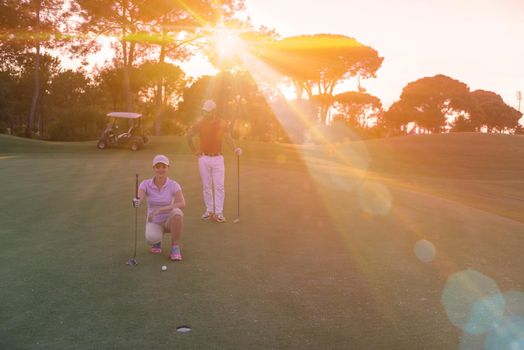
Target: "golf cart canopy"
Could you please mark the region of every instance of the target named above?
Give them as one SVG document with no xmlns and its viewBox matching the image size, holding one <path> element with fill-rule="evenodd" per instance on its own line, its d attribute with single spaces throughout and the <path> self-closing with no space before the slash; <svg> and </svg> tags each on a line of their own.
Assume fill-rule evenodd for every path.
<svg viewBox="0 0 524 350">
<path fill-rule="evenodd" d="M 106 115 L 109 117 L 121 118 L 132 119 L 136 119 L 141 117 L 142 115 L 143 114 L 128 112 L 111 112 Z"/>
</svg>

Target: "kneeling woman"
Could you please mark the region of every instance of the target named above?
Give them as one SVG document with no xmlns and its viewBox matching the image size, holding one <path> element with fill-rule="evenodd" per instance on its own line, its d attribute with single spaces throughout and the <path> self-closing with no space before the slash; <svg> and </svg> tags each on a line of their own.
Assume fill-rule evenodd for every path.
<svg viewBox="0 0 524 350">
<path fill-rule="evenodd" d="M 138 207 L 143 199 L 147 196 L 147 221 L 145 231 L 146 242 L 151 245 L 150 251 L 154 254 L 162 254 L 161 244 L 164 233 L 170 233 L 172 246 L 171 248 L 170 259 L 174 261 L 178 261 L 182 260 L 179 244 L 182 228 L 183 219 L 183 214 L 182 210 L 185 206 L 185 201 L 181 187 L 177 182 L 167 177 L 170 161 L 165 155 L 156 155 L 153 160 L 153 170 L 154 174 L 153 178 L 142 181 L 139 186 L 138 193 L 138 198 L 133 199 L 133 206 Z"/>
</svg>

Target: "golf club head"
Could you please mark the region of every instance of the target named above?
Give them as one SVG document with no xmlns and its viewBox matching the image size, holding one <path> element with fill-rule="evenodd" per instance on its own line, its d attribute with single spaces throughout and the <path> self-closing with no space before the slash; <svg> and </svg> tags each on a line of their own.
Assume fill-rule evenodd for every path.
<svg viewBox="0 0 524 350">
<path fill-rule="evenodd" d="M 239 223 L 240 222 L 240 218 L 238 217 L 234 219 L 233 222 L 235 224 Z"/>
<path fill-rule="evenodd" d="M 134 266 L 138 265 L 138 263 L 136 259 L 131 259 L 129 260 L 125 263 L 129 266 Z"/>
</svg>

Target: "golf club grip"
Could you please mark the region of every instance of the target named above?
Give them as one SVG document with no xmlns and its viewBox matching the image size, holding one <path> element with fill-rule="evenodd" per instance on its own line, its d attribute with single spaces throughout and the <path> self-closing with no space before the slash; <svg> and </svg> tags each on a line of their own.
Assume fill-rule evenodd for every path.
<svg viewBox="0 0 524 350">
<path fill-rule="evenodd" d="M 138 179 L 139 175 L 137 174 L 136 173 L 135 186 L 135 198 L 139 197 L 138 196 Z"/>
</svg>

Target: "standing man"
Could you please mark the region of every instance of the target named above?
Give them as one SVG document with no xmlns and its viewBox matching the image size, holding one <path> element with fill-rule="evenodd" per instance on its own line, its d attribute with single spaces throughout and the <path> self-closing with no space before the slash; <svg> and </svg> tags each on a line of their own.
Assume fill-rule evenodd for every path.
<svg viewBox="0 0 524 350">
<path fill-rule="evenodd" d="M 224 158 L 222 154 L 222 145 L 224 138 L 238 156 L 242 155 L 242 150 L 236 146 L 232 138 L 229 130 L 227 121 L 217 116 L 216 109 L 216 103 L 212 100 L 208 100 L 203 104 L 202 111 L 203 116 L 196 121 L 192 126 L 186 136 L 187 141 L 190 148 L 193 153 L 198 156 L 199 169 L 202 181 L 204 202 L 206 207 L 206 212 L 200 218 L 207 220 L 214 216 L 215 220 L 221 223 L 226 222 L 223 212 L 224 201 L 225 195 L 224 182 L 225 169 L 224 164 Z M 200 142 L 200 146 L 198 150 L 194 147 L 193 138 L 199 134 Z"/>
</svg>

